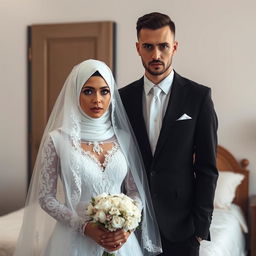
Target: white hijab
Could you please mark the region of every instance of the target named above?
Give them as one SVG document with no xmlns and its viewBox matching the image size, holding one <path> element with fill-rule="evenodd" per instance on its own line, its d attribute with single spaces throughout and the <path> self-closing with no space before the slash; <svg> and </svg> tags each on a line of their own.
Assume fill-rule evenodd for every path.
<svg viewBox="0 0 256 256">
<path fill-rule="evenodd" d="M 114 136 L 114 132 L 110 118 L 110 110 L 109 108 L 101 117 L 97 118 L 93 118 L 87 115 L 82 109 L 79 102 L 80 93 L 83 86 L 86 82 L 95 72 L 91 75 L 92 69 L 83 68 L 85 64 L 81 63 L 78 72 L 78 78 L 76 82 L 76 98 L 78 107 L 81 115 L 81 119 L 80 123 L 81 127 L 81 139 L 84 141 L 104 141 L 109 139 Z M 109 75 L 109 70 L 107 70 L 105 65 L 101 62 L 97 63 L 92 60 L 88 60 L 86 63 L 87 66 L 89 61 L 92 67 L 97 64 L 97 68 L 101 69 L 98 71 L 103 78 L 109 86 L 111 95 L 110 106 L 111 104 L 113 89 L 114 85 L 114 81 L 113 77 Z"/>
</svg>

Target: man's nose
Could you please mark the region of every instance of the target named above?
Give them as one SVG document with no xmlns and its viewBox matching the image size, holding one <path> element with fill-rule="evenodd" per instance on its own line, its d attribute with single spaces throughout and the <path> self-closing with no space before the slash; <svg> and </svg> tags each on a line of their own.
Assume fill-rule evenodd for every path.
<svg viewBox="0 0 256 256">
<path fill-rule="evenodd" d="M 155 60 L 159 60 L 161 55 L 161 53 L 159 49 L 157 48 L 159 47 L 155 47 L 152 52 L 152 59 Z"/>
</svg>

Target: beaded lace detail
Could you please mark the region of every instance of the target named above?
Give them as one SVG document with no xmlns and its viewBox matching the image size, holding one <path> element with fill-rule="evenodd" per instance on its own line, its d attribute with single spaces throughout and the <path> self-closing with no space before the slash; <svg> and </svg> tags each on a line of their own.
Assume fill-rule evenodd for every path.
<svg viewBox="0 0 256 256">
<path fill-rule="evenodd" d="M 82 154 L 88 156 L 94 161 L 95 161 L 95 162 L 103 172 L 108 164 L 109 160 L 115 153 L 116 152 L 118 151 L 119 147 L 118 143 L 116 142 L 114 142 L 114 146 L 109 150 L 104 155 L 105 158 L 103 163 L 100 162 L 96 156 L 89 151 L 84 151 L 86 150 L 81 149 Z"/>
</svg>

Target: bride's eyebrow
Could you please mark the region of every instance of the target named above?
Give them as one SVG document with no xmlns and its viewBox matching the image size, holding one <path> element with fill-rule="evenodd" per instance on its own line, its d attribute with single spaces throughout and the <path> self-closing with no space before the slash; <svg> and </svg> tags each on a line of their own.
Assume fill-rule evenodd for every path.
<svg viewBox="0 0 256 256">
<path fill-rule="evenodd" d="M 96 88 L 91 86 L 85 85 L 87 86 L 83 86 L 82 89 L 86 88 L 89 89 L 94 89 Z M 109 86 L 102 86 L 104 87 L 100 87 L 99 89 L 109 89 Z"/>
</svg>

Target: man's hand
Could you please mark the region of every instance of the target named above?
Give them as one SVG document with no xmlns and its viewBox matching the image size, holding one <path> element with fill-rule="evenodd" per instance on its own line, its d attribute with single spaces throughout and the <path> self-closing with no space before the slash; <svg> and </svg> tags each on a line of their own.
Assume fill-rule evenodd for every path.
<svg viewBox="0 0 256 256">
<path fill-rule="evenodd" d="M 197 239 L 200 244 L 203 239 L 200 237 L 196 236 L 196 240 Z"/>
</svg>

